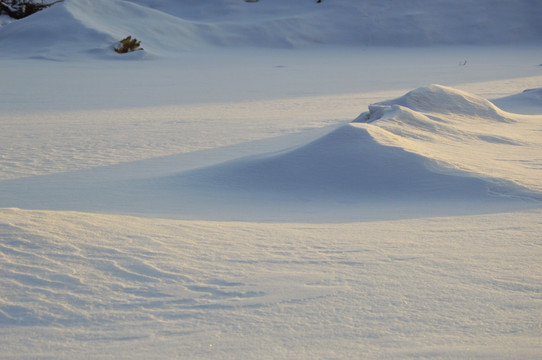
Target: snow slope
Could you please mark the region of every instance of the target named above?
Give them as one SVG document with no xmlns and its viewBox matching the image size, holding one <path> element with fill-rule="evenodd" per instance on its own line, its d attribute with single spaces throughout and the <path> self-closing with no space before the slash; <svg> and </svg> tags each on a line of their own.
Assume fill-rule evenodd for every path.
<svg viewBox="0 0 542 360">
<path fill-rule="evenodd" d="M 203 1 L 175 1 L 69 0 L 65 1 L 32 16 L 3 27 L 0 33 L 0 53 L 4 57 L 44 57 L 50 59 L 65 59 L 71 57 L 91 56 L 115 58 L 112 48 L 119 41 L 129 35 L 141 40 L 144 51 L 132 54 L 128 57 L 146 57 L 150 54 L 165 56 L 209 46 L 239 46 L 285 48 L 299 48 L 318 44 L 337 45 L 366 45 L 391 46 L 481 44 L 514 44 L 528 42 L 538 42 L 542 34 L 542 10 L 536 0 L 508 1 L 476 1 L 418 0 L 407 5 L 398 1 L 380 1 L 376 0 L 357 2 L 346 0 L 327 1 L 318 4 L 311 0 L 295 1 L 280 0 L 251 3 L 239 0 Z"/>
<path fill-rule="evenodd" d="M 513 111 L 526 114 L 539 113 L 541 109 L 542 99 L 542 88 L 537 88 L 533 89 L 526 89 L 521 93 L 512 95 L 494 100 L 494 103 L 500 106 L 505 106 Z"/>
</svg>

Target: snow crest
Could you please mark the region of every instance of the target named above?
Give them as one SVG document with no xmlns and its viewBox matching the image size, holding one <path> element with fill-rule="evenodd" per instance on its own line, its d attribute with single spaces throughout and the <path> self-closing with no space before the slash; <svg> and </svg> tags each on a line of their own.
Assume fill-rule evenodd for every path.
<svg viewBox="0 0 542 360">
<path fill-rule="evenodd" d="M 374 104 L 369 107 L 369 113 L 365 115 L 368 123 L 377 120 L 390 110 L 397 111 L 397 107 L 406 108 L 415 112 L 422 113 L 433 113 L 452 114 L 456 116 L 464 116 L 474 118 L 482 118 L 502 122 L 514 122 L 514 120 L 488 100 L 472 94 L 463 91 L 440 85 L 432 85 L 416 89 L 399 98 Z M 363 116 L 355 120 L 358 121 L 363 121 Z"/>
</svg>

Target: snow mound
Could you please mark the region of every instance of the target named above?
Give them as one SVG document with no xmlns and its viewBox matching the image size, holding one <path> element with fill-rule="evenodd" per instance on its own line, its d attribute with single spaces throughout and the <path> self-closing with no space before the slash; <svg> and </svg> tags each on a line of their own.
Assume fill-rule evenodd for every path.
<svg viewBox="0 0 542 360">
<path fill-rule="evenodd" d="M 370 106 L 370 110 L 351 123 L 338 128 L 328 134 L 300 147 L 273 154 L 236 160 L 219 165 L 184 173 L 169 179 L 171 186 L 192 186 L 219 192 L 230 191 L 270 193 L 292 198 L 317 199 L 341 199 L 356 202 L 364 202 L 368 200 L 411 199 L 426 201 L 447 201 L 451 200 L 490 201 L 496 197 L 519 197 L 538 199 L 542 190 L 538 182 L 540 171 L 525 164 L 514 162 L 513 158 L 530 151 L 533 158 L 542 147 L 538 138 L 526 136 L 527 130 L 517 125 L 518 117 L 501 110 L 485 99 L 448 87 L 434 85 L 414 90 L 397 99 L 386 101 Z M 511 161 L 502 161 L 509 156 Z"/>
<path fill-rule="evenodd" d="M 262 157 L 243 159 L 181 175 L 179 179 L 186 184 L 203 184 L 211 188 L 248 191 L 257 191 L 288 194 L 288 196 L 306 196 L 320 198 L 334 197 L 385 198 L 421 197 L 460 198 L 485 197 L 487 192 L 487 184 L 477 179 L 444 175 L 430 170 L 426 165 L 427 158 L 408 152 L 399 147 L 384 146 L 378 142 L 365 125 L 352 123 L 343 126 L 312 142 L 296 149 Z"/>
<path fill-rule="evenodd" d="M 437 85 L 433 85 L 414 90 L 399 98 L 382 102 L 369 106 L 369 112 L 362 113 L 354 122 L 367 123 L 375 137 L 383 144 L 402 147 L 407 151 L 431 158 L 446 168 L 468 172 L 479 177 L 488 177 L 512 182 L 538 192 L 542 191 L 538 180 L 542 174 L 538 168 L 528 164 L 537 162 L 536 152 L 542 151 L 542 145 L 536 132 L 539 125 L 539 118 L 522 116 L 504 111 L 485 99 L 459 90 Z M 530 158 L 522 163 L 515 160 L 523 157 Z"/>
<path fill-rule="evenodd" d="M 146 57 L 150 53 L 160 54 L 168 51 L 192 49 L 203 42 L 195 33 L 193 25 L 177 17 L 126 1 L 92 0 L 67 0 L 31 16 L 4 26 L 0 32 L 0 47 L 5 55 L 36 57 L 57 60 L 81 55 L 105 58 L 121 58 L 112 49 L 121 40 L 129 35 L 143 41 L 141 45 L 144 50 L 122 55 L 122 59 Z"/>
<path fill-rule="evenodd" d="M 393 112 L 402 110 L 408 114 L 407 118 L 413 115 L 403 108 L 419 113 L 431 113 L 452 114 L 456 116 L 487 119 L 491 121 L 506 122 L 514 122 L 514 120 L 488 100 L 459 90 L 439 85 L 431 85 L 427 87 L 422 87 L 409 92 L 405 95 L 396 99 L 386 101 L 371 105 L 368 113 L 355 120 L 361 122 L 371 122 L 380 119 L 384 113 Z"/>
<path fill-rule="evenodd" d="M 210 1 L 136 0 L 66 0 L 48 9 L 24 19 L 0 27 L 0 52 L 3 56 L 26 57 L 39 56 L 57 59 L 77 54 L 115 56 L 110 51 L 116 42 L 129 35 L 140 39 L 145 50 L 153 54 L 166 55 L 212 46 L 241 46 L 287 48 L 307 47 L 320 44 L 337 45 L 381 45 L 390 46 L 523 43 L 539 41 L 542 31 L 539 25 L 542 8 L 533 6 L 529 0 L 495 3 L 489 0 L 479 1 L 460 0 L 452 3 L 446 0 L 427 0 L 414 3 L 398 4 L 376 0 L 363 1 L 339 0 L 317 3 L 311 0 L 293 2 L 288 0 L 250 2 L 223 0 Z"/>
</svg>

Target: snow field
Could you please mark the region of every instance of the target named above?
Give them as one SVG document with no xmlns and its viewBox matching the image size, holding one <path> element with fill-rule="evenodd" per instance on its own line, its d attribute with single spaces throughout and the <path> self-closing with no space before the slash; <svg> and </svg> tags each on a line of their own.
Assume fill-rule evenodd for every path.
<svg viewBox="0 0 542 360">
<path fill-rule="evenodd" d="M 540 19 L 542 8 L 536 0 L 503 1 L 469 0 L 362 1 L 262 0 L 252 4 L 241 0 L 68 0 L 16 23 L 0 18 L 0 218 L 0 350 L 6 359 L 138 359 L 161 358 L 218 359 L 390 359 L 541 358 L 542 300 L 540 183 L 542 131 Z M 145 50 L 121 56 L 112 51 L 116 42 L 129 35 L 138 38 Z"/>
<path fill-rule="evenodd" d="M 393 358 L 431 357 L 435 358 L 502 357 L 535 358 L 540 351 L 540 273 L 540 211 L 479 216 L 342 224 L 280 224 L 179 221 L 78 213 L 3 209 L 1 286 L 4 290 L 0 303 L 4 356 L 11 358 L 23 353 L 27 357 L 42 356 L 120 358 L 146 357 L 158 353 L 162 358 L 189 355 L 194 358 L 249 356 L 259 358 L 370 357 Z"/>
</svg>

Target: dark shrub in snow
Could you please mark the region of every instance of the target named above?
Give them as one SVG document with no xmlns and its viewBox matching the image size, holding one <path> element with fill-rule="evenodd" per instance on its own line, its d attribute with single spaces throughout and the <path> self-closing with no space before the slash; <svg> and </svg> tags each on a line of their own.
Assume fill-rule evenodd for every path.
<svg viewBox="0 0 542 360">
<path fill-rule="evenodd" d="M 128 36 L 117 44 L 114 49 L 117 53 L 126 53 L 138 50 L 142 50 L 144 49 L 139 46 L 141 42 L 134 38 L 130 37 L 132 36 Z"/>
<path fill-rule="evenodd" d="M 20 19 L 26 17 L 64 0 L 50 1 L 42 0 L 38 2 L 37 0 L 0 0 L 0 15 L 5 14 L 15 19 Z"/>
</svg>

